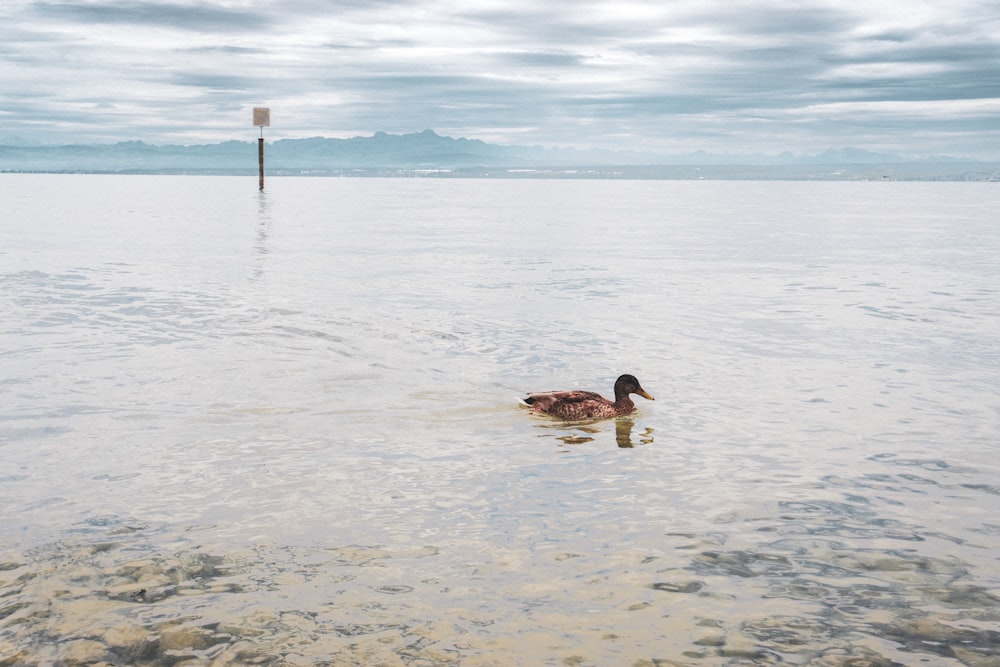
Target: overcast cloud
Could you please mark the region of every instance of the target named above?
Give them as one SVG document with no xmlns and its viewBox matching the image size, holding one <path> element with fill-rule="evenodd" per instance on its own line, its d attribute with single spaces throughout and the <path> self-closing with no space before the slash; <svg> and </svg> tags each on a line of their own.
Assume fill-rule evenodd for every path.
<svg viewBox="0 0 1000 667">
<path fill-rule="evenodd" d="M 849 146 L 914 155 L 941 154 L 1000 159 L 1000 4 L 993 0 L 884 0 L 880 2 L 796 0 L 647 0 L 596 2 L 573 0 L 345 0 L 237 0 L 211 3 L 200 0 L 2 0 L 0 18 L 0 143 L 84 143 L 134 140 L 185 144 L 254 139 L 251 107 L 270 106 L 272 122 L 266 138 L 369 135 L 378 130 L 401 134 L 425 129 L 497 143 L 609 148 L 679 153 L 701 150 L 724 153 L 808 153 Z"/>
</svg>

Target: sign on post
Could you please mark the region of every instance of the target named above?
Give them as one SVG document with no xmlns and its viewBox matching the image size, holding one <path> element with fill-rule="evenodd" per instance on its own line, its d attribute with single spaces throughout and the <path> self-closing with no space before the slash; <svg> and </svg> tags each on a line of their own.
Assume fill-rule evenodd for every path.
<svg viewBox="0 0 1000 667">
<path fill-rule="evenodd" d="M 253 125 L 261 128 L 270 126 L 270 108 L 253 108 Z"/>
</svg>

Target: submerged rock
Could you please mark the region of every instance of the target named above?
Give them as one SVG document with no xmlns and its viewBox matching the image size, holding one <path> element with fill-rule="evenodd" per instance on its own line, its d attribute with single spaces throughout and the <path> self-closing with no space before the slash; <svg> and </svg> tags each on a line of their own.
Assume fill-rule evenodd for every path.
<svg viewBox="0 0 1000 667">
<path fill-rule="evenodd" d="M 109 651 L 104 643 L 88 639 L 81 639 L 69 642 L 60 648 L 61 659 L 60 663 L 65 667 L 74 667 L 93 664 L 104 661 Z"/>
<path fill-rule="evenodd" d="M 150 658 L 158 652 L 159 644 L 156 635 L 144 628 L 133 625 L 125 625 L 110 628 L 106 633 L 103 639 L 115 654 L 130 664 L 136 661 Z"/>
<path fill-rule="evenodd" d="M 204 628 L 192 626 L 169 626 L 162 629 L 160 635 L 160 647 L 162 651 L 202 650 L 213 644 L 213 632 Z"/>
</svg>

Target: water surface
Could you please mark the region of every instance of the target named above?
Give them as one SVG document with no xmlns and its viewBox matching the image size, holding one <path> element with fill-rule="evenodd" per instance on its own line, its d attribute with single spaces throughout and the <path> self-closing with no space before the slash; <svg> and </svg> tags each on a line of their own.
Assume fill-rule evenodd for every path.
<svg viewBox="0 0 1000 667">
<path fill-rule="evenodd" d="M 259 194 L 254 179 L 229 177 L 0 176 L 5 211 L 0 230 L 0 654 L 7 664 L 115 664 L 654 665 L 996 665 L 1000 643 L 1000 467 L 996 453 L 1000 424 L 1000 193 L 994 184 L 362 179 L 273 178 Z M 530 414 L 515 399 L 527 391 L 578 387 L 606 392 L 621 372 L 633 372 L 656 398 L 627 419 L 567 425 Z"/>
</svg>

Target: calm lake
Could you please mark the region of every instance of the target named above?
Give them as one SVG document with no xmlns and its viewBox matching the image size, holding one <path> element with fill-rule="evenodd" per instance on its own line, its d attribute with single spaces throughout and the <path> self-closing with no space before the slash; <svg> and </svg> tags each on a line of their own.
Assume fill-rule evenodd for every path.
<svg viewBox="0 0 1000 667">
<path fill-rule="evenodd" d="M 0 183 L 0 665 L 629 665 L 997 666 L 1000 655 L 1000 192 L 996 183 L 804 182 L 271 178 L 261 194 L 255 177 L 6 175 Z M 620 373 L 633 373 L 654 397 L 628 418 L 569 425 L 528 412 L 516 400 L 529 391 L 582 388 L 608 394 Z"/>
</svg>

